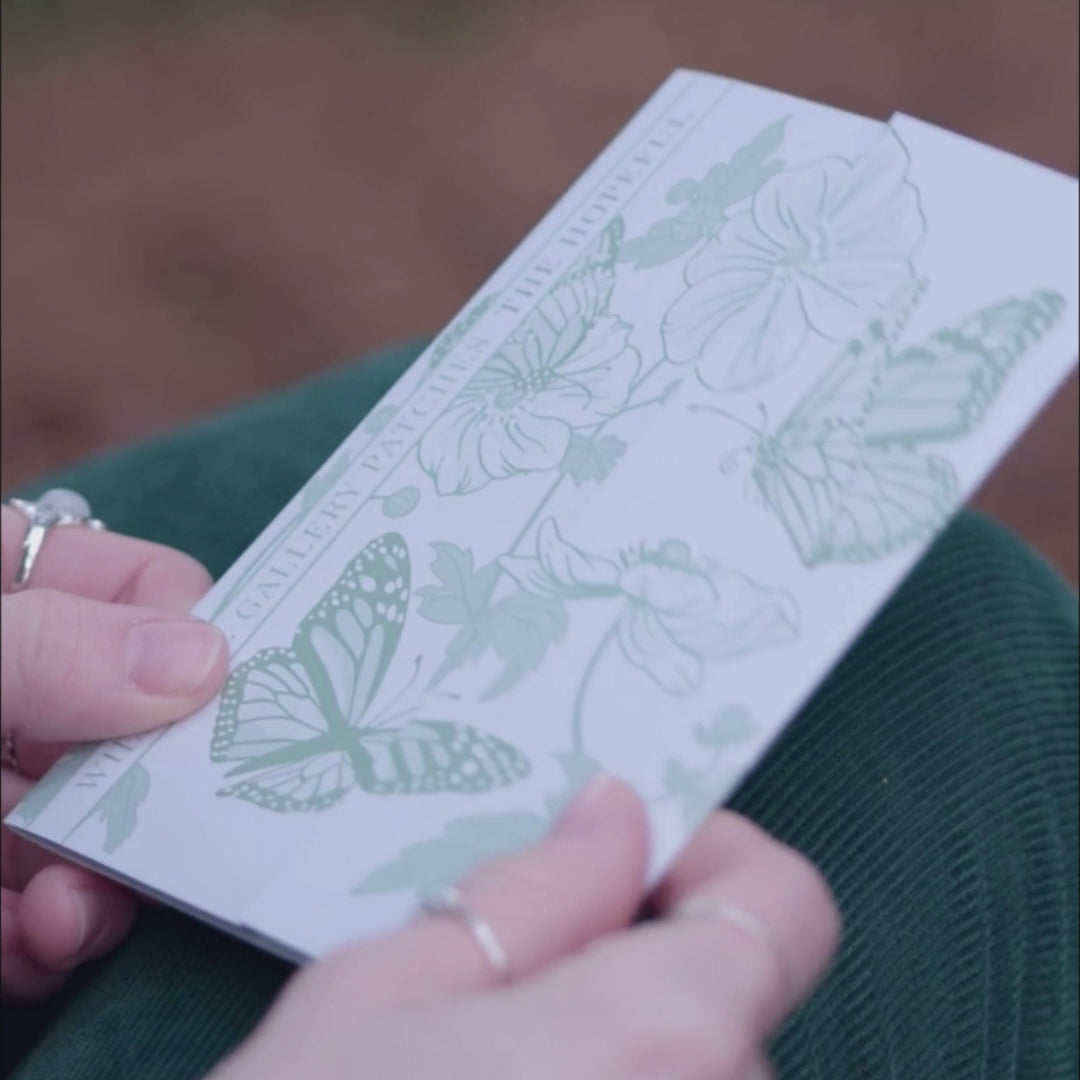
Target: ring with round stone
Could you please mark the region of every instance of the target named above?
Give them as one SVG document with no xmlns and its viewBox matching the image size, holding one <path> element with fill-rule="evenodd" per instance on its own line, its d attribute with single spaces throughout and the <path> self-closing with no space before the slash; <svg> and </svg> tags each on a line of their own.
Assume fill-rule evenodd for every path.
<svg viewBox="0 0 1080 1080">
<path fill-rule="evenodd" d="M 47 491 L 38 499 L 33 501 L 14 498 L 7 499 L 7 504 L 27 518 L 28 526 L 22 544 L 19 561 L 12 586 L 13 591 L 27 586 L 34 565 L 49 529 L 58 526 L 79 525 L 98 530 L 105 529 L 104 523 L 92 517 L 89 504 L 83 496 L 71 490 L 58 488 Z"/>
<path fill-rule="evenodd" d="M 21 773 L 21 769 L 15 749 L 13 738 L 9 735 L 4 735 L 0 741 L 0 764 L 3 768 L 8 769 L 17 773 Z"/>
</svg>

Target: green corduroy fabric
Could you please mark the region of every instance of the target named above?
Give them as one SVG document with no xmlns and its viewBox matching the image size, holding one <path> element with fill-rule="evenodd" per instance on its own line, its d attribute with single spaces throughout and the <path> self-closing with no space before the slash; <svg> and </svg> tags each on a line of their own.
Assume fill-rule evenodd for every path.
<svg viewBox="0 0 1080 1080">
<path fill-rule="evenodd" d="M 946 532 L 739 793 L 733 804 L 821 865 L 838 895 L 847 922 L 843 951 L 828 981 L 778 1038 L 773 1054 L 782 1080 L 999 1080 L 1062 1080 L 1077 1076 L 1078 611 L 1076 595 L 1021 542 L 977 515 L 965 514 Z M 51 480 L 80 489 L 112 527 L 177 546 L 198 556 L 216 575 L 226 568 L 392 383 L 416 350 L 407 348 L 346 369 L 156 442 L 93 461 Z M 185 1080 L 199 1077 L 253 1026 L 289 972 L 284 965 L 171 911 L 147 908 L 126 945 L 85 972 L 68 995 L 44 1010 L 4 1010 L 5 1041 L 24 1043 L 45 1030 L 13 1074 L 20 1080 Z"/>
</svg>

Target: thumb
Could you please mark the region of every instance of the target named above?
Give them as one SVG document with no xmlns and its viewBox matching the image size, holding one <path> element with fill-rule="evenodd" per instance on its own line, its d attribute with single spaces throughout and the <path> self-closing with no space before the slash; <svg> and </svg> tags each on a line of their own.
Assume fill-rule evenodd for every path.
<svg viewBox="0 0 1080 1080">
<path fill-rule="evenodd" d="M 38 742 L 95 741 L 143 731 L 183 718 L 208 701 L 219 688 L 227 671 L 227 645 L 221 631 L 204 621 L 151 609 L 101 602 L 47 589 L 33 589 L 3 597 L 0 654 L 0 712 L 4 736 Z"/>
</svg>

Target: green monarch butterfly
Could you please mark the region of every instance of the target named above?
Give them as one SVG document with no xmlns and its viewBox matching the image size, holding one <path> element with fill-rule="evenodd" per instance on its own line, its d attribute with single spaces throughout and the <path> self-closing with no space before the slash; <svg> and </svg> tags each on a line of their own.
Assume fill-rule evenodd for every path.
<svg viewBox="0 0 1080 1080">
<path fill-rule="evenodd" d="M 237 779 L 219 792 L 276 811 L 322 810 L 335 805 L 355 786 L 370 793 L 479 792 L 514 782 L 530 773 L 529 759 L 509 743 L 471 727 L 447 721 L 411 718 L 410 711 L 383 719 L 369 719 L 368 712 L 392 662 L 403 629 L 411 586 L 410 560 L 401 535 L 388 533 L 372 541 L 351 561 L 335 584 L 301 622 L 289 648 L 266 647 L 234 670 L 222 692 L 211 745 L 211 760 L 235 764 L 226 775 Z"/>
<path fill-rule="evenodd" d="M 754 487 L 788 532 L 804 565 L 871 561 L 931 537 L 955 511 L 961 493 L 950 461 L 922 449 L 923 445 L 949 441 L 972 432 L 982 420 L 1018 359 L 1049 332 L 1066 308 L 1063 296 L 1043 289 L 1023 298 L 1008 299 L 970 315 L 957 326 L 937 330 L 922 344 L 894 351 L 891 341 L 896 331 L 876 321 L 863 339 L 852 343 L 797 405 L 775 433 L 760 438 L 751 474 Z"/>
</svg>

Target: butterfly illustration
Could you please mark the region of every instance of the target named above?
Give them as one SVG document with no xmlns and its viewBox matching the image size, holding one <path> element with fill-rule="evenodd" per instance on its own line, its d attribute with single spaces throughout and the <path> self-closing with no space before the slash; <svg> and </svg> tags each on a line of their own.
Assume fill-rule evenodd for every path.
<svg viewBox="0 0 1080 1080">
<path fill-rule="evenodd" d="M 607 312 L 615 282 L 615 268 L 624 230 L 623 218 L 617 216 L 604 228 L 561 277 L 553 289 L 542 297 L 527 320 L 521 336 L 536 334 L 542 343 L 553 335 L 565 334 L 569 325 L 589 326 Z"/>
<path fill-rule="evenodd" d="M 235 764 L 226 776 L 235 780 L 219 792 L 278 812 L 320 810 L 335 806 L 354 786 L 371 793 L 481 792 L 519 780 L 530 773 L 529 759 L 509 743 L 471 727 L 443 720 L 413 718 L 412 711 L 374 718 L 368 713 L 391 665 L 401 637 L 411 587 L 409 554 L 401 536 L 390 532 L 372 541 L 351 561 L 333 587 L 301 621 L 290 648 L 264 648 L 232 672 L 222 693 L 210 750 L 213 762 Z"/>
<path fill-rule="evenodd" d="M 751 473 L 753 486 L 790 536 L 804 565 L 870 561 L 931 537 L 955 511 L 961 494 L 951 462 L 922 448 L 965 436 L 980 424 L 1018 359 L 1052 328 L 1066 308 L 1062 295 L 1043 289 L 1023 298 L 1008 299 L 970 315 L 956 326 L 937 330 L 923 344 L 893 350 L 898 327 L 875 321 L 864 338 L 852 343 L 799 403 L 775 433 L 760 438 Z"/>
</svg>

